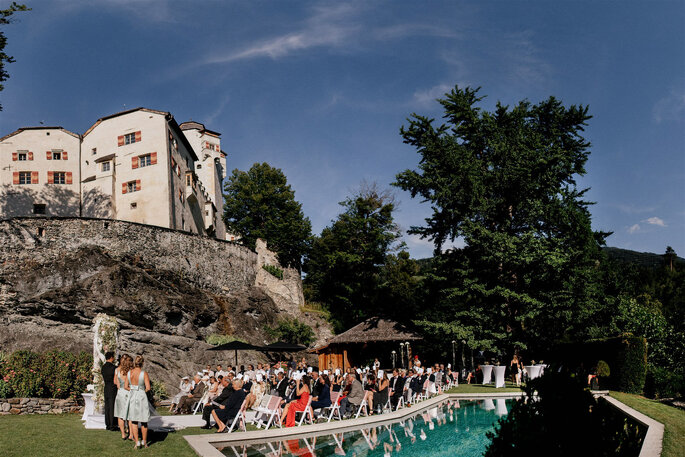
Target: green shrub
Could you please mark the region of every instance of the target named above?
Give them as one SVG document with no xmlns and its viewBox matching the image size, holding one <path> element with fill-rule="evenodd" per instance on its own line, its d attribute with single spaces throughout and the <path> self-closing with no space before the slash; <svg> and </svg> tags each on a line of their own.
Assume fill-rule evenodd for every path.
<svg viewBox="0 0 685 457">
<path fill-rule="evenodd" d="M 0 379 L 0 398 L 12 398 L 13 396 L 13 392 L 8 382 L 7 383 L 4 379 Z"/>
<path fill-rule="evenodd" d="M 584 388 L 584 379 L 551 369 L 540 378 L 530 381 L 526 387 L 526 397 L 518 399 L 507 415 L 500 420 L 495 431 L 486 433 L 491 440 L 484 457 L 510 457 L 530 454 L 561 457 L 585 455 L 592 456 L 635 456 L 639 454 L 646 430 L 645 426 L 620 413 L 604 400 L 596 400 L 590 392 Z"/>
<path fill-rule="evenodd" d="M 283 279 L 283 271 L 282 269 L 272 265 L 263 265 L 262 268 L 278 279 L 281 280 Z"/>
<path fill-rule="evenodd" d="M 648 369 L 644 390 L 645 397 L 658 399 L 671 398 L 679 398 L 685 395 L 685 373 L 674 371 L 667 369 L 650 365 Z"/>
<path fill-rule="evenodd" d="M 553 350 L 549 357 L 585 376 L 587 375 L 589 370 L 597 366 L 599 360 L 605 361 L 611 368 L 611 374 L 606 381 L 606 386 L 614 390 L 618 390 L 624 392 L 641 394 L 644 387 L 647 369 L 647 346 L 645 338 L 628 335 L 620 337 L 593 340 L 581 343 L 559 345 Z"/>
<path fill-rule="evenodd" d="M 265 327 L 266 332 L 273 338 L 285 342 L 293 344 L 301 344 L 307 346 L 313 342 L 315 334 L 310 326 L 296 319 L 285 318 L 279 321 L 277 326 L 275 328 Z"/>
<path fill-rule="evenodd" d="M 611 373 L 609 365 L 603 360 L 599 360 L 597 364 L 597 376 L 602 377 L 609 377 Z"/>
<path fill-rule="evenodd" d="M 85 391 L 86 387 L 92 380 L 92 355 L 82 352 L 77 356 L 69 352 L 54 350 L 41 354 L 30 351 L 18 351 L 10 355 L 4 360 L 0 360 L 0 396 L 60 398 L 77 398 Z"/>
<path fill-rule="evenodd" d="M 159 382 L 156 382 L 151 380 L 151 390 L 155 400 L 162 400 L 168 398 L 168 394 L 165 387 L 163 383 Z"/>
</svg>

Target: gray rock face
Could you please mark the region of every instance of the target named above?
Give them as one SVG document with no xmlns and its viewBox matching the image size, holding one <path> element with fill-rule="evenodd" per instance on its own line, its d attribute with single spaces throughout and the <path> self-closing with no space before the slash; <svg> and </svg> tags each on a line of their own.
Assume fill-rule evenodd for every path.
<svg viewBox="0 0 685 457">
<path fill-rule="evenodd" d="M 5 351 L 24 349 L 40 351 L 55 349 L 92 352 L 92 321 L 96 314 L 103 313 L 116 317 L 121 326 L 120 351 L 146 357 L 146 367 L 153 380 L 164 382 L 170 394 L 176 392 L 180 377 L 196 371 L 208 363 L 233 364 L 235 355 L 208 351 L 211 346 L 204 342 L 209 334 L 230 334 L 254 344 L 269 343 L 263 327 L 275 325 L 281 315 L 297 315 L 300 303 L 291 303 L 279 293 L 278 306 L 271 297 L 276 295 L 269 285 L 257 280 L 257 255 L 241 246 L 163 229 L 118 221 L 105 222 L 97 220 L 14 219 L 0 222 L 0 346 Z M 262 353 L 239 352 L 239 363 L 267 361 Z M 312 325 L 312 317 L 299 315 L 323 335 L 330 335 L 330 328 L 322 321 Z"/>
</svg>

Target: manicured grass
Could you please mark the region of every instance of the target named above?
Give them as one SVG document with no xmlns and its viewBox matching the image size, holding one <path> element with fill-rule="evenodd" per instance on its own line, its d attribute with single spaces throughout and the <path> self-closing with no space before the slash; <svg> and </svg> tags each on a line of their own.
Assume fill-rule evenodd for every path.
<svg viewBox="0 0 685 457">
<path fill-rule="evenodd" d="M 505 387 L 501 388 L 495 388 L 493 384 L 484 385 L 480 384 L 460 384 L 458 387 L 448 390 L 447 393 L 470 394 L 475 393 L 488 393 L 492 394 L 510 392 L 522 392 L 522 388 L 518 387 L 513 383 L 506 382 Z"/>
<path fill-rule="evenodd" d="M 0 417 L 0 434 L 1 452 L 4 457 L 49 456 L 140 456 L 141 451 L 134 450 L 132 441 L 123 441 L 119 432 L 111 432 L 103 430 L 86 430 L 80 420 L 81 414 L 65 414 L 61 415 L 14 415 Z M 213 433 L 213 430 L 203 430 L 196 427 L 166 434 L 151 433 L 148 438 L 150 448 L 144 450 L 145 455 L 156 456 L 181 456 L 196 457 L 195 453 L 187 444 L 182 436 L 192 434 Z"/>
<path fill-rule="evenodd" d="M 685 455 L 685 411 L 636 395 L 611 391 L 610 395 L 630 407 L 646 415 L 655 420 L 664 424 L 664 436 L 662 457 L 681 457 Z"/>
</svg>

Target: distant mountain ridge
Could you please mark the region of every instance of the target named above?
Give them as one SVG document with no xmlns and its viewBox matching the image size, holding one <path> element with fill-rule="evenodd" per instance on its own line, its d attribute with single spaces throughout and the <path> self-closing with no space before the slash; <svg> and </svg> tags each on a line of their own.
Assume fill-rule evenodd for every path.
<svg viewBox="0 0 685 457">
<path fill-rule="evenodd" d="M 661 267 L 665 265 L 665 261 L 663 254 L 659 254 L 646 252 L 641 252 L 614 247 L 605 247 L 603 249 L 609 259 L 619 262 L 628 263 L 632 263 L 642 267 L 655 268 Z M 676 257 L 673 263 L 680 264 L 685 264 L 685 259 L 681 257 Z"/>
</svg>

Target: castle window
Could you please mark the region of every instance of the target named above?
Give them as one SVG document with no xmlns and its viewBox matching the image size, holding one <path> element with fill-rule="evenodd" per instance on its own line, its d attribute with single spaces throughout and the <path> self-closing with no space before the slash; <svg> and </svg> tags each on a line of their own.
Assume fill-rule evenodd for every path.
<svg viewBox="0 0 685 457">
<path fill-rule="evenodd" d="M 18 184 L 30 184 L 32 183 L 31 178 L 31 174 L 30 170 L 29 172 L 18 172 L 19 180 Z"/>
<path fill-rule="evenodd" d="M 56 184 L 65 184 L 66 182 L 66 173 L 64 172 L 54 172 L 53 175 L 53 183 Z"/>
<path fill-rule="evenodd" d="M 26 161 L 28 157 L 28 153 L 24 151 L 19 151 L 17 155 L 18 159 L 18 161 Z"/>
<path fill-rule="evenodd" d="M 130 207 L 131 209 L 135 209 L 137 208 L 137 204 L 136 202 L 132 202 L 131 204 L 130 202 Z"/>
<path fill-rule="evenodd" d="M 43 215 L 46 214 L 46 205 L 44 204 L 33 204 L 33 214 Z M 43 228 L 39 228 L 38 231 L 39 236 L 43 236 L 44 230 Z"/>
<path fill-rule="evenodd" d="M 97 148 L 92 148 L 92 155 L 96 155 L 97 153 Z"/>
<path fill-rule="evenodd" d="M 136 137 L 135 133 L 132 133 L 124 135 L 124 144 L 128 145 L 136 142 Z"/>
<path fill-rule="evenodd" d="M 102 162 L 101 166 L 101 170 L 102 172 L 106 172 L 110 171 L 111 163 L 112 162 L 107 161 L 106 162 Z"/>
<path fill-rule="evenodd" d="M 127 188 L 127 192 L 134 192 L 140 190 L 139 181 L 131 181 L 127 183 L 126 184 Z"/>
<path fill-rule="evenodd" d="M 55 160 L 61 160 L 61 151 L 52 151 L 52 159 Z"/>
<path fill-rule="evenodd" d="M 149 166 L 152 164 L 151 159 L 151 155 L 149 154 L 145 155 L 143 155 L 139 157 L 139 167 L 142 167 Z"/>
</svg>

